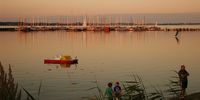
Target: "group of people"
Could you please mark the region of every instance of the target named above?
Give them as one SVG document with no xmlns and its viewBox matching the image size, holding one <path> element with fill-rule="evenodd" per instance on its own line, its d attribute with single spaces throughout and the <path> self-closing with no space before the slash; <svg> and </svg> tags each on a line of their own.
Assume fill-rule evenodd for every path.
<svg viewBox="0 0 200 100">
<path fill-rule="evenodd" d="M 108 99 L 109 100 L 120 100 L 121 98 L 121 92 L 122 90 L 120 85 L 119 82 L 116 82 L 114 88 L 111 82 L 110 83 L 109 81 L 108 86 L 106 89 L 105 94 Z"/>
<path fill-rule="evenodd" d="M 108 85 L 107 89 L 106 87 L 105 95 L 107 96 L 108 100 L 120 100 L 122 95 L 121 92 L 122 90 L 119 84 L 119 82 L 116 82 L 114 88 L 111 82 L 109 82 Z M 186 71 L 185 66 L 186 65 L 181 65 L 181 68 L 178 73 L 180 82 L 181 90 L 180 96 L 181 98 L 185 98 L 186 94 L 186 92 L 185 94 L 186 90 L 188 83 L 188 78 L 187 78 L 189 75 L 190 74 Z"/>
</svg>

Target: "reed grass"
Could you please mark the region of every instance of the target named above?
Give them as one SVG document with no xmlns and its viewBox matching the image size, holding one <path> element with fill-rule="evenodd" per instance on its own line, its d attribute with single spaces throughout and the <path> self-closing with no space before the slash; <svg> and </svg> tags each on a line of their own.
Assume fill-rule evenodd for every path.
<svg viewBox="0 0 200 100">
<path fill-rule="evenodd" d="M 131 76 L 131 80 L 122 82 L 121 81 L 122 85 L 122 97 L 117 99 L 114 97 L 113 97 L 114 99 L 112 100 L 165 100 L 163 93 L 163 92 L 155 87 L 154 88 L 153 87 L 154 91 L 149 93 L 146 91 L 146 88 L 144 84 L 143 83 L 142 78 L 137 75 L 132 74 Z M 98 82 L 99 81 L 95 81 L 93 82 L 97 85 L 94 87 L 92 87 L 86 90 L 89 91 L 87 90 L 92 90 L 97 89 L 98 95 L 95 95 L 94 98 L 90 97 L 85 97 L 81 99 L 94 100 L 105 100 L 109 99 L 107 98 L 103 95 L 103 92 L 101 88 L 99 87 Z"/>
<path fill-rule="evenodd" d="M 180 85 L 181 87 L 180 83 L 178 73 L 177 71 L 173 71 L 175 74 L 174 75 L 170 77 L 169 82 L 167 85 L 169 88 L 168 90 L 167 88 L 167 94 L 168 92 L 170 96 L 175 97 L 179 97 L 181 92 L 181 88 Z"/>
<path fill-rule="evenodd" d="M 9 65 L 8 73 L 6 73 L 2 64 L 1 63 L 0 61 L 0 100 L 22 100 L 22 91 L 19 87 L 18 83 L 15 82 L 12 73 L 11 65 Z M 36 100 L 25 88 L 23 88 L 24 93 L 25 92 L 27 96 L 26 100 Z M 41 89 L 42 84 L 41 82 L 39 87 L 38 94 L 38 99 L 36 99 L 39 100 Z"/>
<path fill-rule="evenodd" d="M 148 93 L 150 92 L 147 92 L 145 85 L 144 85 L 141 77 L 137 75 L 132 74 L 131 76 L 132 80 L 130 81 L 126 81 L 122 83 L 124 90 L 123 100 L 165 100 L 163 93 L 163 92 L 155 87 L 152 86 L 154 90 L 155 91 Z"/>
<path fill-rule="evenodd" d="M 18 84 L 14 82 L 14 79 L 12 74 L 11 65 L 9 65 L 9 68 L 8 73 L 5 72 L 3 67 L 0 61 L 0 99 L 3 100 L 21 100 L 21 91 L 22 90 L 18 89 Z"/>
<path fill-rule="evenodd" d="M 153 92 L 147 92 L 147 90 L 144 84 L 143 83 L 142 78 L 140 76 L 133 74 L 131 76 L 131 80 L 129 80 L 121 82 L 122 83 L 123 91 L 122 100 L 170 100 L 175 98 L 176 99 L 180 98 L 181 89 L 180 84 L 179 76 L 177 71 L 172 71 L 175 73 L 171 76 L 170 77 L 168 85 L 167 83 L 166 85 L 168 89 L 166 90 L 163 92 L 160 88 L 159 90 L 158 87 L 152 86 L 153 90 Z M 96 80 L 97 87 L 90 88 L 93 89 L 97 89 L 102 91 L 98 86 L 98 84 Z M 92 100 L 106 100 L 105 96 L 104 98 L 98 98 Z M 171 97 L 166 97 L 164 96 L 164 92 L 170 95 L 167 95 Z M 95 97 L 99 97 L 101 96 L 97 96 Z"/>
<path fill-rule="evenodd" d="M 88 91 L 93 90 L 97 90 L 97 93 L 99 94 L 92 96 L 94 97 L 84 97 L 81 99 L 94 100 L 104 100 L 108 97 L 105 97 L 104 93 L 100 87 L 97 80 L 96 80 L 92 82 L 96 84 L 97 85 L 86 90 Z"/>
</svg>

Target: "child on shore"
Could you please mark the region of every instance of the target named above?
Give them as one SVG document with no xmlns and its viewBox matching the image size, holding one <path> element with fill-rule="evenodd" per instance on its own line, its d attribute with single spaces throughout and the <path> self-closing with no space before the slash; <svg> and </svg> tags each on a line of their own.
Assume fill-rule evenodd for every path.
<svg viewBox="0 0 200 100">
<path fill-rule="evenodd" d="M 113 100 L 113 94 L 112 83 L 110 82 L 109 81 L 108 86 L 106 89 L 105 94 L 106 95 L 108 99 L 106 100 Z"/>
<path fill-rule="evenodd" d="M 117 83 L 116 81 L 116 84 L 114 88 L 114 92 L 117 99 L 121 100 L 121 88 L 118 81 Z"/>
</svg>

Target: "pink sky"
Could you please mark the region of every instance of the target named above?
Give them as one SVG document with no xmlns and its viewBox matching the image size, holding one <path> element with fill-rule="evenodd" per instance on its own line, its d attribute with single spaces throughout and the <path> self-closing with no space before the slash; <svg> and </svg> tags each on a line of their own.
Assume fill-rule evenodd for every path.
<svg viewBox="0 0 200 100">
<path fill-rule="evenodd" d="M 17 17 L 44 16 L 62 16 L 72 14 L 72 15 L 83 14 L 103 14 L 124 13 L 188 13 L 199 12 L 200 10 L 200 0 L 0 0 L 0 18 L 8 18 Z"/>
</svg>

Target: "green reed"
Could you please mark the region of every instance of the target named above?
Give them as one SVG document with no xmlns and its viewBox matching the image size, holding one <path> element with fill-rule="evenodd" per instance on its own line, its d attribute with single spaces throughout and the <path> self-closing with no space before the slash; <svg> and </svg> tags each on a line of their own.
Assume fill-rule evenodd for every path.
<svg viewBox="0 0 200 100">
<path fill-rule="evenodd" d="M 153 89 L 155 90 L 152 92 L 147 92 L 147 90 L 144 84 L 143 83 L 142 78 L 137 75 L 132 74 L 131 76 L 132 80 L 128 81 L 126 81 L 122 82 L 122 83 L 124 90 L 123 100 L 164 100 L 164 96 L 162 91 L 157 89 L 157 88 L 154 87 Z"/>
<path fill-rule="evenodd" d="M 119 100 L 165 100 L 164 96 L 162 91 L 154 87 L 154 91 L 149 93 L 149 92 L 146 91 L 146 88 L 144 84 L 143 83 L 142 78 L 137 75 L 132 74 L 131 76 L 131 80 L 122 82 L 121 81 L 122 85 L 122 96 Z M 88 90 L 98 89 L 97 90 L 98 94 L 93 97 L 94 98 L 90 97 L 85 97 L 81 99 L 94 100 L 105 100 L 109 99 L 105 97 L 103 93 L 101 88 L 99 86 L 97 81 L 95 81 L 96 86 L 89 89 Z M 113 96 L 114 100 L 118 100 L 115 97 L 114 98 Z"/>
<path fill-rule="evenodd" d="M 171 100 L 178 99 L 180 95 L 180 91 L 181 91 L 179 78 L 178 73 L 177 71 L 173 71 L 176 73 L 174 75 L 170 77 L 169 81 L 170 82 L 166 85 L 168 89 L 164 92 L 172 97 L 165 97 L 163 91 L 157 87 L 153 86 L 149 88 L 153 88 L 151 92 L 147 92 L 147 89 L 143 83 L 142 78 L 140 76 L 133 74 L 131 76 L 131 80 L 121 82 L 122 84 L 123 89 L 122 89 L 123 94 L 121 98 L 123 100 Z M 104 97 L 102 98 L 94 98 L 91 100 L 106 100 L 106 98 Z M 97 82 L 96 80 L 97 87 L 94 87 L 88 90 L 94 89 L 97 89 L 102 91 L 99 87 Z M 100 96 L 95 96 L 98 97 L 102 97 Z M 97 91 L 99 92 L 101 91 Z M 102 93 L 98 93 L 100 94 Z"/>
<path fill-rule="evenodd" d="M 175 74 L 174 75 L 170 77 L 169 82 L 167 85 L 169 88 L 168 90 L 167 88 L 167 93 L 169 93 L 169 95 L 170 95 L 174 98 L 178 98 L 180 96 L 181 90 L 179 78 L 178 72 L 177 71 L 173 71 Z"/>
<path fill-rule="evenodd" d="M 9 64 L 9 68 L 8 73 L 5 72 L 3 67 L 0 61 L 0 96 L 1 100 L 21 100 L 21 91 L 22 90 L 18 89 L 18 84 L 14 82 L 14 79 L 12 73 L 11 67 Z"/>
<path fill-rule="evenodd" d="M 97 85 L 86 90 L 87 91 L 93 90 L 97 90 L 97 92 L 98 94 L 91 97 L 82 97 L 82 99 L 93 100 L 105 100 L 106 97 L 105 97 L 104 93 L 100 87 L 97 80 L 96 80 L 91 83 L 95 83 Z"/>
<path fill-rule="evenodd" d="M 19 85 L 14 81 L 14 76 L 13 78 L 12 72 L 11 65 L 9 65 L 8 73 L 6 73 L 0 61 L 0 100 L 22 100 L 22 91 L 23 90 L 19 89 Z M 27 96 L 27 99 L 25 100 L 36 100 L 25 88 L 23 88 L 23 89 Z M 39 87 L 38 94 L 38 98 L 37 100 L 39 100 L 39 99 L 41 88 L 42 83 L 41 82 Z"/>
</svg>

